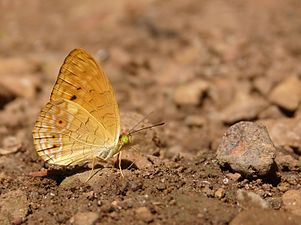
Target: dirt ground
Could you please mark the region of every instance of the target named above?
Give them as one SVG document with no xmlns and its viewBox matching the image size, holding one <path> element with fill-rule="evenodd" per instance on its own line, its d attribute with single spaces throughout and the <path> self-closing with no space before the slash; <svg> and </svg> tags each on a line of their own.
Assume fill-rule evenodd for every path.
<svg viewBox="0 0 301 225">
<path fill-rule="evenodd" d="M 149 0 L 74 1 L 0 0 L 0 224 L 200 224 L 301 224 L 301 156 L 301 2 L 297 0 L 278 1 L 266 0 L 241 1 L 203 0 L 171 1 Z M 42 107 L 48 100 L 60 67 L 68 53 L 75 48 L 83 48 L 90 52 L 106 71 L 117 96 L 123 128 L 128 129 L 135 125 L 140 119 L 152 112 L 148 118 L 149 123 L 165 122 L 164 126 L 135 134 L 132 147 L 124 150 L 122 156 L 123 178 L 114 159 L 98 164 L 95 175 L 88 182 L 84 183 L 91 165 L 82 165 L 64 168 L 49 166 L 36 154 L 31 134 L 35 121 Z M 274 176 L 248 177 L 241 173 L 221 166 L 216 156 L 216 152 L 224 134 L 229 127 L 240 121 L 252 121 L 265 125 L 276 149 Z M 42 168 L 49 168 L 47 177 L 35 177 L 28 175 Z"/>
</svg>

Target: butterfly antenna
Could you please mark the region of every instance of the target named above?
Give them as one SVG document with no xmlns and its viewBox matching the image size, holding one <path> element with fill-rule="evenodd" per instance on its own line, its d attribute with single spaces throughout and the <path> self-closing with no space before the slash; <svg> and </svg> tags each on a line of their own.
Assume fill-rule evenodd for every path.
<svg viewBox="0 0 301 225">
<path fill-rule="evenodd" d="M 129 135 L 131 135 L 135 133 L 139 132 L 143 130 L 150 129 L 154 127 L 161 126 L 165 124 L 165 122 L 160 122 L 162 123 L 159 123 L 149 126 L 141 128 L 140 129 L 129 132 Z"/>
<path fill-rule="evenodd" d="M 149 117 L 154 111 L 152 111 L 145 116 L 131 128 L 128 133 L 129 133 L 133 132 L 136 127 L 140 125 L 143 121 Z"/>
</svg>

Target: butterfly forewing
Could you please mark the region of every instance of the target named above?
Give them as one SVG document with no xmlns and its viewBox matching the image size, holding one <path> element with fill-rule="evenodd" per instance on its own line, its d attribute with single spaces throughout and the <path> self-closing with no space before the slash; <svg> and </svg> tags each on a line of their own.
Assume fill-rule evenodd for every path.
<svg viewBox="0 0 301 225">
<path fill-rule="evenodd" d="M 63 165 L 74 164 L 81 161 L 89 160 L 98 156 L 105 159 L 117 146 L 120 130 L 119 113 L 117 104 L 113 90 L 105 74 L 91 56 L 85 51 L 81 49 L 74 49 L 67 57 L 60 70 L 59 75 L 51 95 L 50 100 L 42 110 L 35 125 L 33 132 L 35 146 L 38 153 L 43 159 L 51 163 Z"/>
</svg>

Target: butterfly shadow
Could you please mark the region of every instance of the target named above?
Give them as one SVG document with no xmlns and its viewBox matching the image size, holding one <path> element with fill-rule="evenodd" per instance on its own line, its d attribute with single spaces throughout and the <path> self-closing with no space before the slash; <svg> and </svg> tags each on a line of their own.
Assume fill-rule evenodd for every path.
<svg viewBox="0 0 301 225">
<path fill-rule="evenodd" d="M 138 168 L 134 161 L 129 160 L 125 159 L 121 159 L 121 162 L 119 162 L 118 158 L 114 163 L 114 167 L 118 169 L 124 170 L 128 169 L 132 169 L 137 170 Z"/>
<path fill-rule="evenodd" d="M 73 167 L 56 168 L 54 169 L 48 169 L 48 172 L 47 177 L 50 179 L 55 180 L 58 185 L 67 177 L 72 176 L 76 174 L 81 173 L 88 171 L 91 171 L 91 168 L 87 166 L 89 165 L 85 165 L 79 166 L 81 165 L 77 165 Z M 104 168 L 104 166 L 100 164 L 98 164 L 94 166 L 94 172 L 96 169 L 100 169 Z M 94 173 L 93 177 L 95 175 Z"/>
</svg>

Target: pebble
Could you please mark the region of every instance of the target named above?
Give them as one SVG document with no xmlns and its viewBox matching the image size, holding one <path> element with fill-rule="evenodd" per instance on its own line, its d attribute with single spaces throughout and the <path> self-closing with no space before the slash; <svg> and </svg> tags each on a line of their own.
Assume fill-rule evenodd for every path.
<svg viewBox="0 0 301 225">
<path fill-rule="evenodd" d="M 16 58 L 0 58 L 0 99 L 5 100 L 12 99 L 17 96 L 29 98 L 35 97 L 37 84 L 39 83 L 39 77 L 32 74 L 36 71 L 37 65 L 33 60 L 14 57 Z"/>
<path fill-rule="evenodd" d="M 201 103 L 201 99 L 204 93 L 208 90 L 209 86 L 209 85 L 206 81 L 200 80 L 196 80 L 198 81 L 191 82 L 180 86 L 175 90 L 174 95 L 174 101 L 177 105 L 186 106 L 188 105 L 195 106 L 199 105 Z"/>
<path fill-rule="evenodd" d="M 97 213 L 93 212 L 80 212 L 76 214 L 71 218 L 70 218 L 69 222 L 74 225 L 94 225 L 97 220 L 99 217 L 99 215 Z"/>
<path fill-rule="evenodd" d="M 166 189 L 166 185 L 164 183 L 160 183 L 155 187 L 160 191 L 162 191 Z"/>
<path fill-rule="evenodd" d="M 271 101 L 277 105 L 290 111 L 294 111 L 297 109 L 301 99 L 301 81 L 295 76 L 291 76 L 286 79 L 278 84 L 271 92 L 269 97 Z"/>
<path fill-rule="evenodd" d="M 273 144 L 265 127 L 252 122 L 239 122 L 230 127 L 226 132 L 223 137 L 220 145 L 217 150 L 217 158 L 220 165 L 225 166 L 229 166 L 235 171 L 251 177 L 264 176 L 271 172 L 272 166 L 274 162 L 275 154 L 276 150 Z"/>
<path fill-rule="evenodd" d="M 234 218 L 230 223 L 230 225 L 257 225 L 255 224 L 262 225 L 300 225 L 301 217 L 285 212 L 277 210 L 267 209 L 249 209 L 243 211 L 234 217 Z"/>
<path fill-rule="evenodd" d="M 135 210 L 136 218 L 139 220 L 141 220 L 145 222 L 149 223 L 153 221 L 153 216 L 150 210 L 146 207 L 140 207 L 136 209 Z"/>
<path fill-rule="evenodd" d="M 283 194 L 282 199 L 283 205 L 285 209 L 293 214 L 300 216 L 301 216 L 301 190 L 289 190 Z"/>
<path fill-rule="evenodd" d="M 0 83 L 0 88 L 6 90 L 9 95 L 13 96 L 17 96 L 24 97 L 29 99 L 33 99 L 36 95 L 36 90 L 38 85 L 40 81 L 37 76 L 36 76 L 32 74 L 20 74 L 16 75 L 10 74 L 9 75 L 5 75 L 1 76 Z"/>
<path fill-rule="evenodd" d="M 239 173 L 228 173 L 226 174 L 227 178 L 231 179 L 231 180 L 236 182 L 237 181 L 241 178 L 241 174 Z"/>
<path fill-rule="evenodd" d="M 299 171 L 301 167 L 301 160 L 299 160 L 293 157 L 292 155 L 288 154 L 278 153 L 275 159 L 275 161 L 279 170 L 280 170 Z"/>
<path fill-rule="evenodd" d="M 292 147 L 301 154 L 301 140 L 300 136 L 301 130 L 301 117 L 297 117 L 295 118 L 282 118 L 274 119 L 263 121 L 264 125 L 268 128 L 270 136 L 274 144 L 278 146 L 287 146 Z"/>
<path fill-rule="evenodd" d="M 230 124 L 237 122 L 237 121 L 246 120 L 252 119 L 257 117 L 260 112 L 267 107 L 268 103 L 263 99 L 259 97 L 252 96 L 249 94 L 242 91 L 236 94 L 235 98 L 231 101 L 232 103 L 230 104 L 221 111 L 218 115 L 219 119 L 224 122 Z"/>
<path fill-rule="evenodd" d="M 214 194 L 215 197 L 219 199 L 223 198 L 225 195 L 225 189 L 223 188 L 218 188 L 216 192 Z"/>
<path fill-rule="evenodd" d="M 29 203 L 27 199 L 26 195 L 23 191 L 19 190 L 15 190 L 17 191 L 11 191 L 0 196 L 1 207 L 0 208 L 0 224 L 3 225 L 10 225 L 14 222 L 24 219 L 28 212 Z"/>
<path fill-rule="evenodd" d="M 12 136 L 9 136 L 4 138 L 2 144 L 2 148 L 0 148 L 0 155 L 5 155 L 17 152 L 18 151 L 21 149 L 22 145 L 18 139 L 16 137 Z"/>
<path fill-rule="evenodd" d="M 253 192 L 249 191 L 246 191 L 242 189 L 238 189 L 240 190 L 237 190 L 237 200 L 238 204 L 244 208 L 269 208 L 269 206 L 268 202 L 263 199 L 257 194 Z"/>
</svg>

